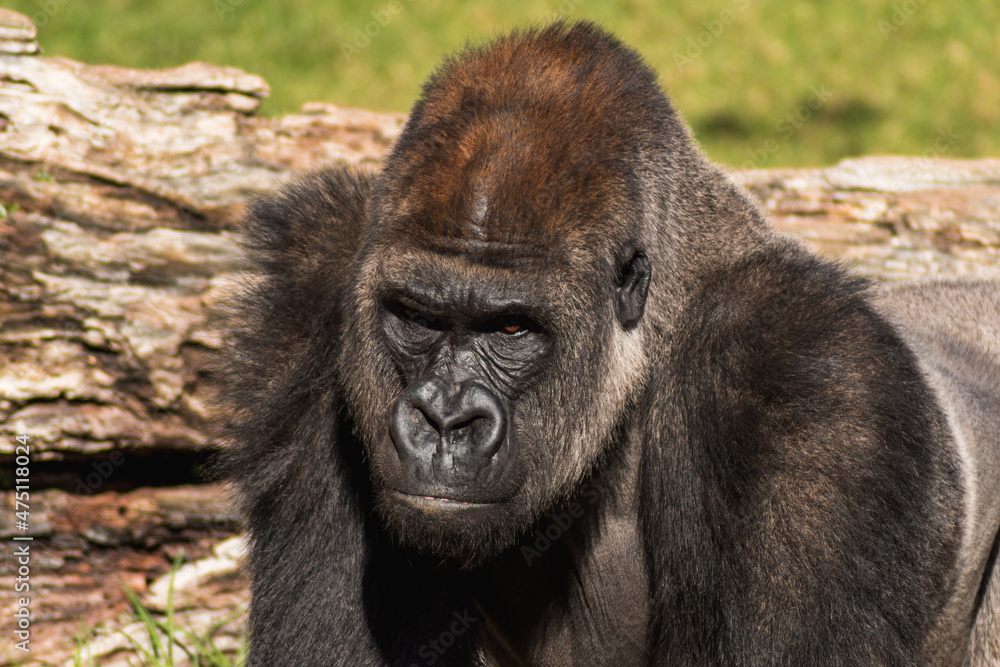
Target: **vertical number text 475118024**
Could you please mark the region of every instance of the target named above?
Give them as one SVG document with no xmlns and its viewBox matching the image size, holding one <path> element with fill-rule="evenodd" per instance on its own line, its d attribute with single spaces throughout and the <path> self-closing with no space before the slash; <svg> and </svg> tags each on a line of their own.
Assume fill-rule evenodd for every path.
<svg viewBox="0 0 1000 667">
<path fill-rule="evenodd" d="M 15 472 L 14 502 L 15 528 L 23 534 L 12 536 L 15 543 L 13 553 L 16 560 L 16 574 L 14 591 L 18 596 L 14 614 L 15 627 L 14 632 L 15 639 L 14 646 L 19 651 L 30 652 L 31 618 L 30 607 L 31 603 L 30 566 L 31 560 L 30 543 L 33 537 L 28 534 L 30 527 L 30 448 L 28 435 L 18 435 L 15 453 Z"/>
</svg>

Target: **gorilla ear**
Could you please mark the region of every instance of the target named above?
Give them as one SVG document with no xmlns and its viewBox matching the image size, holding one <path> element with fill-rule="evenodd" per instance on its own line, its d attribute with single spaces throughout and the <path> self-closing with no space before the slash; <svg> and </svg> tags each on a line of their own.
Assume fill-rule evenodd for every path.
<svg viewBox="0 0 1000 667">
<path fill-rule="evenodd" d="M 623 328 L 629 330 L 637 324 L 643 314 L 649 287 L 651 272 L 650 262 L 641 250 L 636 250 L 629 260 L 620 265 L 618 275 L 616 306 L 616 315 Z"/>
</svg>

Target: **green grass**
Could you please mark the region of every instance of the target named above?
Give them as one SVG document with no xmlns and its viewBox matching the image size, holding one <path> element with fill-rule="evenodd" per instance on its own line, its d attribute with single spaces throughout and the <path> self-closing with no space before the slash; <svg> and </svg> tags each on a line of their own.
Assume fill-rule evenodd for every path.
<svg viewBox="0 0 1000 667">
<path fill-rule="evenodd" d="M 273 114 L 296 110 L 306 101 L 319 100 L 382 110 L 406 110 L 419 91 L 419 84 L 444 54 L 472 40 L 560 13 L 600 21 L 635 46 L 649 59 L 711 157 L 724 163 L 766 166 L 827 164 L 851 155 L 882 153 L 968 157 L 1000 155 L 1000 3 L 995 0 L 958 0 L 948 3 L 923 0 L 853 0 L 789 3 L 782 0 L 704 0 L 697 2 L 562 0 L 509 0 L 503 3 L 462 3 L 451 0 L 380 0 L 370 3 L 311 0 L 8 0 L 4 6 L 40 17 L 40 41 L 47 54 L 140 67 L 172 66 L 196 59 L 234 65 L 266 77 L 274 92 L 263 111 Z M 817 90 L 829 97 L 821 104 L 809 96 Z M 359 37 L 367 27 L 375 34 L 367 44 Z M 383 27 L 375 22 L 372 12 L 390 18 Z M 796 112 L 803 121 L 781 123 Z"/>
<path fill-rule="evenodd" d="M 236 655 L 222 651 L 214 644 L 214 636 L 222 627 L 243 614 L 242 609 L 221 619 L 200 634 L 195 633 L 179 624 L 174 610 L 174 578 L 183 561 L 183 557 L 179 557 L 173 562 L 169 583 L 166 608 L 162 615 L 158 615 L 145 607 L 134 592 L 124 588 L 132 606 L 133 617 L 143 629 L 144 642 L 122 630 L 118 630 L 131 646 L 133 655 L 127 658 L 127 662 L 138 667 L 174 667 L 183 663 L 195 667 L 241 667 L 245 660 L 245 643 L 242 643 Z M 77 647 L 73 660 L 74 667 L 94 667 L 99 663 L 93 658 L 89 642 L 90 632 L 86 632 L 76 639 Z"/>
</svg>

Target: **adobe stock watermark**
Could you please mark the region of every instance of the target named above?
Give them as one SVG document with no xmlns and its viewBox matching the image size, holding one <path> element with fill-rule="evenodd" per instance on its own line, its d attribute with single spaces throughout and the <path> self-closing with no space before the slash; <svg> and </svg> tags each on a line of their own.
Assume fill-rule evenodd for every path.
<svg viewBox="0 0 1000 667">
<path fill-rule="evenodd" d="M 779 152 L 783 145 L 780 140 L 787 141 L 804 125 L 812 118 L 813 114 L 825 105 L 833 94 L 824 85 L 813 86 L 806 101 L 794 111 L 787 114 L 774 125 L 776 136 L 769 137 L 756 148 L 747 149 L 746 153 L 749 158 L 742 164 L 743 168 L 750 169 L 760 167 L 773 155 Z"/>
<path fill-rule="evenodd" d="M 226 15 L 234 11 L 236 7 L 242 4 L 243 0 L 212 0 L 213 6 L 220 20 L 224 19 Z"/>
<path fill-rule="evenodd" d="M 896 171 L 889 188 L 896 190 L 908 190 L 918 186 L 926 180 L 926 176 L 934 171 L 934 159 L 940 157 L 950 150 L 961 137 L 961 133 L 957 132 L 950 125 L 938 131 L 930 147 L 921 155 L 908 159 L 903 168 Z"/>
<path fill-rule="evenodd" d="M 888 38 L 900 29 L 928 0 L 903 0 L 905 1 L 893 5 L 889 20 L 881 19 L 877 22 L 877 26 L 884 40 L 890 39 Z"/>
<path fill-rule="evenodd" d="M 702 22 L 704 29 L 693 36 L 688 37 L 683 51 L 674 51 L 673 58 L 675 67 L 680 70 L 693 63 L 695 59 L 699 58 L 725 30 L 727 26 L 736 20 L 737 14 L 749 6 L 751 0 L 734 0 L 728 8 L 724 9 L 714 18 Z"/>
<path fill-rule="evenodd" d="M 522 544 L 520 550 L 522 556 L 529 567 L 546 552 L 570 530 L 574 523 L 585 515 L 587 507 L 591 507 L 597 504 L 601 497 L 613 492 L 613 483 L 605 477 L 607 470 L 614 467 L 614 461 L 609 461 L 601 468 L 599 473 L 583 483 L 570 503 L 555 513 L 548 515 L 547 522 L 540 522 L 533 532 L 530 544 Z M 616 454 L 615 459 L 619 458 L 621 454 Z"/>
<path fill-rule="evenodd" d="M 80 495 L 90 495 L 95 491 L 114 473 L 115 469 L 125 461 L 125 457 L 117 450 L 113 450 L 106 461 L 96 461 L 92 463 L 92 471 L 87 474 L 86 477 L 77 477 L 75 492 Z"/>
<path fill-rule="evenodd" d="M 352 43 L 341 42 L 340 48 L 348 63 L 352 61 L 353 57 L 357 55 L 371 44 L 371 40 L 379 35 L 383 28 L 387 27 L 402 10 L 401 0 L 392 0 L 377 10 L 371 10 L 370 14 L 374 20 L 366 22 L 363 26 L 354 26 L 354 38 Z"/>
<path fill-rule="evenodd" d="M 47 25 L 49 21 L 58 16 L 71 0 L 38 0 L 38 4 L 41 10 L 31 15 L 31 19 L 37 28 L 41 28 Z"/>
<path fill-rule="evenodd" d="M 435 665 L 459 639 L 463 635 L 478 622 L 479 618 L 473 615 L 469 609 L 463 612 L 454 612 L 452 621 L 447 629 L 443 631 L 435 638 L 424 643 L 418 650 L 418 656 L 423 659 L 423 665 Z M 420 667 L 419 663 L 411 662 L 409 667 Z"/>
</svg>

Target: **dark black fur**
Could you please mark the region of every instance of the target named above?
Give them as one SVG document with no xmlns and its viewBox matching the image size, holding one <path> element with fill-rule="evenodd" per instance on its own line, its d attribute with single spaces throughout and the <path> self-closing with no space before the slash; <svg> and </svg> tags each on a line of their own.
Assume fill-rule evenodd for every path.
<svg viewBox="0 0 1000 667">
<path fill-rule="evenodd" d="M 768 230 L 750 199 L 700 156 L 649 71 L 633 53 L 594 27 L 583 23 L 513 36 L 449 62 L 428 85 L 383 173 L 375 177 L 339 167 L 315 173 L 251 204 L 245 232 L 256 277 L 247 281 L 232 322 L 227 473 L 236 481 L 251 540 L 250 666 L 300 665 L 653 664 L 908 665 L 918 661 L 951 590 L 960 534 L 960 472 L 939 410 L 908 348 L 869 304 L 868 286 Z M 482 515 L 422 514 L 393 504 L 386 494 L 389 404 L 410 379 L 386 350 L 373 268 L 411 248 L 416 254 L 391 272 L 436 284 L 446 302 L 466 284 L 492 296 L 519 288 L 537 311 L 551 346 L 540 373 L 509 394 L 515 493 Z M 504 83 L 524 58 L 554 81 Z M 630 335 L 641 341 L 641 363 L 627 354 L 610 366 L 611 348 Z M 513 138 L 539 149 L 523 161 L 502 131 L 507 122 Z M 490 269 L 477 277 L 451 273 L 452 260 Z M 488 205 L 482 222 L 472 225 L 479 191 Z M 603 381 L 608 375 L 630 379 L 625 391 Z M 642 292 L 622 301 L 622 289 Z"/>
</svg>

